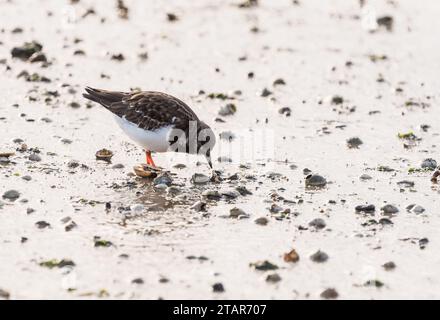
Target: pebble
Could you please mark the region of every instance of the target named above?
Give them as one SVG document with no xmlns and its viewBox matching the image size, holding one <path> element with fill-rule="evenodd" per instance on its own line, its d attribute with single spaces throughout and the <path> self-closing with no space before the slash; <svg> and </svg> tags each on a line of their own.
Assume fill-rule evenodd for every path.
<svg viewBox="0 0 440 320">
<path fill-rule="evenodd" d="M 319 175 L 308 175 L 305 180 L 305 183 L 307 187 L 324 187 L 327 183 L 326 179 L 323 177 Z"/>
<path fill-rule="evenodd" d="M 192 205 L 190 209 L 191 209 L 197 212 L 206 211 L 206 204 L 207 206 L 206 202 L 200 201 L 198 201 Z"/>
<path fill-rule="evenodd" d="M 167 188 L 167 194 L 171 196 L 175 196 L 181 193 L 181 189 L 177 187 L 173 186 L 171 186 Z"/>
<path fill-rule="evenodd" d="M 266 282 L 272 283 L 276 283 L 281 281 L 282 279 L 279 274 L 275 273 L 267 275 L 266 280 Z"/>
<path fill-rule="evenodd" d="M 414 204 L 409 205 L 407 208 L 406 208 L 408 212 L 412 212 L 417 214 L 421 214 L 426 211 L 425 210 L 422 206 Z"/>
<path fill-rule="evenodd" d="M 221 107 L 218 113 L 221 116 L 227 116 L 234 115 L 236 113 L 237 109 L 237 106 L 236 108 L 235 104 L 230 103 L 226 105 L 222 107 Z"/>
<path fill-rule="evenodd" d="M 168 185 L 161 183 L 163 184 L 156 184 L 154 187 L 155 189 L 163 191 L 167 189 L 168 187 Z"/>
<path fill-rule="evenodd" d="M 320 263 L 326 262 L 327 261 L 329 257 L 325 252 L 318 250 L 318 251 L 311 255 L 310 258 L 313 262 Z"/>
<path fill-rule="evenodd" d="M 216 283 L 211 287 L 213 288 L 213 292 L 217 293 L 221 293 L 225 291 L 224 287 L 222 283 Z"/>
<path fill-rule="evenodd" d="M 153 180 L 153 184 L 157 187 L 159 186 L 157 185 L 164 185 L 167 187 L 171 185 L 173 181 L 171 177 L 170 177 L 168 173 L 164 173 L 160 175 Z"/>
<path fill-rule="evenodd" d="M 0 288 L 0 299 L 8 300 L 10 297 L 10 293 L 5 290 Z"/>
<path fill-rule="evenodd" d="M 366 174 L 362 174 L 359 179 L 363 181 L 371 180 L 372 178 L 370 175 Z"/>
<path fill-rule="evenodd" d="M 239 192 L 241 196 L 253 195 L 252 194 L 252 192 L 248 190 L 245 186 L 240 186 L 236 187 L 237 192 Z"/>
<path fill-rule="evenodd" d="M 235 199 L 239 197 L 240 195 L 241 194 L 237 191 L 233 190 L 221 190 L 220 193 L 224 198 L 231 199 Z"/>
<path fill-rule="evenodd" d="M 374 213 L 375 211 L 375 206 L 371 204 L 367 204 L 369 205 L 359 205 L 355 207 L 355 211 L 358 212 L 370 213 Z"/>
<path fill-rule="evenodd" d="M 112 166 L 112 169 L 123 169 L 125 166 L 124 165 L 119 163 L 120 164 L 116 164 Z"/>
<path fill-rule="evenodd" d="M 266 226 L 268 224 L 269 220 L 265 217 L 261 217 L 257 219 L 256 218 L 255 222 L 257 225 Z"/>
<path fill-rule="evenodd" d="M 274 93 L 266 88 L 264 88 L 261 93 L 261 97 L 267 97 L 273 94 Z"/>
<path fill-rule="evenodd" d="M 423 161 L 421 165 L 422 170 L 423 169 L 434 170 L 437 168 L 437 164 L 436 160 L 432 159 L 433 158 L 429 158 L 424 160 Z"/>
<path fill-rule="evenodd" d="M 73 169 L 79 167 L 80 163 L 78 161 L 74 160 L 70 160 L 67 165 L 67 167 Z"/>
<path fill-rule="evenodd" d="M 26 175 L 21 178 L 26 181 L 31 181 L 32 179 L 32 177 L 28 175 Z"/>
<path fill-rule="evenodd" d="M 205 184 L 209 182 L 210 180 L 211 179 L 207 176 L 203 174 L 200 173 L 196 173 L 192 176 L 191 181 L 194 184 Z"/>
<path fill-rule="evenodd" d="M 42 229 L 47 228 L 51 226 L 50 223 L 49 223 L 45 221 L 39 221 L 34 224 L 38 227 L 36 228 Z"/>
<path fill-rule="evenodd" d="M 404 188 L 411 188 L 415 186 L 415 183 L 412 181 L 407 180 L 403 180 L 398 182 L 397 181 L 397 185 Z"/>
<path fill-rule="evenodd" d="M 347 140 L 347 146 L 350 148 L 359 148 L 359 146 L 363 144 L 362 140 L 361 139 L 357 137 L 354 137 Z"/>
<path fill-rule="evenodd" d="M 202 196 L 210 200 L 219 200 L 221 198 L 221 194 L 216 190 L 205 190 L 202 194 Z"/>
<path fill-rule="evenodd" d="M 309 222 L 309 226 L 313 227 L 318 230 L 323 229 L 326 227 L 326 224 L 324 220 L 320 218 L 316 218 Z"/>
<path fill-rule="evenodd" d="M 248 215 L 242 209 L 235 207 L 230 210 L 230 217 L 233 218 L 247 217 Z"/>
<path fill-rule="evenodd" d="M 389 262 L 388 262 L 382 265 L 382 266 L 386 271 L 390 271 L 395 269 L 396 267 L 395 263 L 391 261 Z"/>
<path fill-rule="evenodd" d="M 339 294 L 338 293 L 335 289 L 331 288 L 327 288 L 329 289 L 324 290 L 320 295 L 321 298 L 328 299 L 334 299 L 338 298 Z"/>
<path fill-rule="evenodd" d="M 395 214 L 399 212 L 399 210 L 396 206 L 389 204 L 387 204 L 381 208 L 381 212 L 382 210 L 383 214 L 390 215 Z"/>
<path fill-rule="evenodd" d="M 294 263 L 299 261 L 300 258 L 298 253 L 297 253 L 295 249 L 293 249 L 289 252 L 284 254 L 284 261 L 286 262 L 290 262 Z"/>
<path fill-rule="evenodd" d="M 42 160 L 40 156 L 38 154 L 34 153 L 30 155 L 29 158 L 30 161 L 38 162 Z"/>
<path fill-rule="evenodd" d="M 278 268 L 278 266 L 266 260 L 262 261 L 259 261 L 255 263 L 251 263 L 250 266 L 255 268 L 257 270 L 264 271 L 277 270 Z"/>
<path fill-rule="evenodd" d="M 9 190 L 4 193 L 2 197 L 7 200 L 11 201 L 12 202 L 16 200 L 20 197 L 20 193 L 18 191 L 14 190 Z"/>
<path fill-rule="evenodd" d="M 144 280 L 141 278 L 136 278 L 132 280 L 133 285 L 134 284 L 138 284 L 139 285 L 144 284 Z"/>
</svg>

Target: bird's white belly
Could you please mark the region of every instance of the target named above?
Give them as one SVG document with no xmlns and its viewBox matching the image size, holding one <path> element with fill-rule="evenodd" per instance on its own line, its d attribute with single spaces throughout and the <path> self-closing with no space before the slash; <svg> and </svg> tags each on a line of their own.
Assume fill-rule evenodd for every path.
<svg viewBox="0 0 440 320">
<path fill-rule="evenodd" d="M 134 141 L 147 150 L 157 152 L 166 152 L 169 147 L 168 137 L 173 127 L 172 125 L 158 129 L 154 131 L 150 131 L 146 130 L 140 128 L 136 125 L 123 118 L 115 116 L 116 121 L 124 132 Z"/>
</svg>

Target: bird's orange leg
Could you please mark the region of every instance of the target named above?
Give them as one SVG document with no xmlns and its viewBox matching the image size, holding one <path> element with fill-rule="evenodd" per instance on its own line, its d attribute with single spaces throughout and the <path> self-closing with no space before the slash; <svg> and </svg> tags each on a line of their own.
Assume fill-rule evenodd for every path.
<svg viewBox="0 0 440 320">
<path fill-rule="evenodd" d="M 152 166 L 155 167 L 156 167 L 156 166 L 153 160 L 151 155 L 151 151 L 146 151 L 146 158 L 147 164 Z"/>
</svg>

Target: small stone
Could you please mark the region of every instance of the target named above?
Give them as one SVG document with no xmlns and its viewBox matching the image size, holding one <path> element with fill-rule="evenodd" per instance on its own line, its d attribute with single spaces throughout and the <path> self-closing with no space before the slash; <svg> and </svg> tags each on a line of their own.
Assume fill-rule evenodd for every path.
<svg viewBox="0 0 440 320">
<path fill-rule="evenodd" d="M 167 186 L 167 187 L 171 185 L 173 181 L 171 177 L 166 173 L 164 173 L 160 175 L 153 180 L 153 184 L 157 187 L 157 186 L 162 184 Z"/>
<path fill-rule="evenodd" d="M 112 166 L 112 169 L 123 169 L 124 167 L 124 165 L 119 163 L 120 164 L 116 164 Z"/>
<path fill-rule="evenodd" d="M 311 255 L 310 258 L 313 262 L 319 263 L 323 263 L 327 261 L 329 257 L 328 256 L 325 252 L 318 250 L 318 251 Z"/>
<path fill-rule="evenodd" d="M 354 137 L 347 140 L 347 146 L 350 148 L 359 148 L 359 146 L 363 144 L 362 140 L 361 139 L 357 137 Z"/>
<path fill-rule="evenodd" d="M 198 201 L 192 205 L 190 209 L 195 210 L 193 211 L 199 212 L 206 211 L 206 205 L 208 205 L 204 202 L 202 201 Z"/>
<path fill-rule="evenodd" d="M 5 290 L 0 288 L 0 299 L 9 300 L 10 296 L 10 293 Z"/>
<path fill-rule="evenodd" d="M 241 196 L 253 195 L 252 194 L 252 192 L 248 190 L 245 186 L 240 186 L 236 187 L 237 192 L 239 192 Z"/>
<path fill-rule="evenodd" d="M 373 178 L 369 175 L 367 174 L 363 174 L 360 176 L 360 180 L 364 181 L 368 180 L 370 180 Z"/>
<path fill-rule="evenodd" d="M 319 188 L 324 187 L 327 183 L 326 179 L 323 177 L 319 175 L 308 175 L 305 180 L 306 187 L 314 187 Z"/>
<path fill-rule="evenodd" d="M 259 261 L 255 263 L 251 263 L 250 266 L 255 268 L 257 270 L 264 271 L 277 270 L 278 268 L 278 266 L 266 260 L 262 261 Z"/>
<path fill-rule="evenodd" d="M 239 218 L 241 216 L 249 216 L 241 209 L 236 207 L 230 210 L 230 217 L 233 218 Z"/>
<path fill-rule="evenodd" d="M 436 160 L 432 159 L 433 158 L 429 158 L 422 161 L 421 168 L 424 169 L 431 170 L 435 170 L 437 168 L 437 164 Z"/>
<path fill-rule="evenodd" d="M 403 180 L 398 182 L 397 181 L 397 185 L 403 188 L 411 188 L 415 186 L 415 183 L 412 181 L 407 180 Z"/>
<path fill-rule="evenodd" d="M 223 197 L 227 199 L 235 199 L 239 197 L 240 195 L 241 194 L 237 191 L 233 190 L 221 190 L 220 193 L 222 196 Z"/>
<path fill-rule="evenodd" d="M 280 78 L 279 78 L 277 79 L 273 82 L 274 87 L 275 86 L 280 85 L 286 85 L 286 83 L 284 79 Z"/>
<path fill-rule="evenodd" d="M 289 252 L 284 254 L 284 261 L 286 262 L 290 262 L 294 263 L 298 262 L 300 258 L 298 254 L 295 249 L 293 249 Z"/>
<path fill-rule="evenodd" d="M 286 117 L 290 117 L 291 115 L 291 109 L 288 107 L 285 107 L 281 108 L 278 110 L 279 114 L 285 115 Z"/>
<path fill-rule="evenodd" d="M 30 155 L 29 158 L 30 161 L 38 162 L 42 160 L 40 156 L 38 154 L 34 153 Z"/>
<path fill-rule="evenodd" d="M 390 215 L 395 214 L 399 212 L 399 210 L 396 206 L 389 204 L 387 204 L 381 208 L 381 211 L 386 215 Z"/>
<path fill-rule="evenodd" d="M 171 186 L 167 188 L 167 194 L 171 196 L 176 196 L 181 193 L 181 189 L 177 187 Z"/>
<path fill-rule="evenodd" d="M 43 52 L 36 52 L 29 57 L 28 61 L 32 63 L 41 62 L 47 62 L 48 60 L 46 56 Z"/>
<path fill-rule="evenodd" d="M 203 174 L 200 173 L 196 173 L 192 176 L 191 181 L 194 184 L 205 184 L 209 182 L 210 180 L 211 179 L 207 176 Z"/>
<path fill-rule="evenodd" d="M 266 282 L 272 283 L 276 283 L 282 280 L 282 278 L 278 275 L 280 274 L 275 273 L 267 275 L 266 280 Z"/>
<path fill-rule="evenodd" d="M 383 225 L 381 226 L 389 225 L 393 225 L 393 223 L 390 219 L 386 218 L 382 218 L 379 220 L 379 224 Z"/>
<path fill-rule="evenodd" d="M 26 212 L 27 212 L 28 215 L 34 213 L 35 211 L 35 209 L 31 208 L 27 208 Z"/>
<path fill-rule="evenodd" d="M 274 203 L 275 204 L 272 204 L 269 210 L 272 213 L 279 213 L 284 210 L 282 207 Z"/>
<path fill-rule="evenodd" d="M 222 283 L 216 283 L 211 287 L 213 288 L 213 292 L 217 293 L 221 293 L 225 291 L 224 287 Z"/>
<path fill-rule="evenodd" d="M 74 160 L 70 160 L 67 165 L 67 167 L 73 169 L 79 167 L 80 163 L 78 161 Z"/>
<path fill-rule="evenodd" d="M 426 211 L 425 210 L 422 206 L 414 204 L 409 205 L 407 208 L 406 208 L 408 212 L 416 213 L 417 214 L 421 214 Z"/>
<path fill-rule="evenodd" d="M 51 226 L 50 223 L 49 223 L 45 221 L 39 221 L 34 224 L 38 227 L 36 228 L 42 229 L 49 228 Z"/>
<path fill-rule="evenodd" d="M 25 44 L 19 47 L 14 47 L 11 52 L 12 57 L 17 58 L 24 60 L 27 60 L 34 54 L 41 51 L 43 47 L 39 42 L 33 41 L 34 42 L 23 43 Z"/>
<path fill-rule="evenodd" d="M 257 225 L 266 226 L 268 223 L 269 222 L 267 218 L 265 217 L 261 217 L 257 219 L 256 218 L 255 222 Z"/>
<path fill-rule="evenodd" d="M 382 265 L 384 266 L 382 266 L 386 271 L 390 271 L 395 269 L 396 267 L 395 263 L 391 261 L 389 262 L 388 262 Z"/>
<path fill-rule="evenodd" d="M 221 116 L 229 116 L 235 114 L 237 110 L 237 108 L 235 104 L 229 103 L 220 109 L 218 113 Z"/>
<path fill-rule="evenodd" d="M 274 93 L 266 88 L 264 88 L 261 93 L 261 97 L 267 97 L 273 94 Z"/>
<path fill-rule="evenodd" d="M 330 96 L 325 99 L 325 101 L 333 105 L 339 105 L 344 103 L 344 99 L 343 97 L 338 95 L 333 95 L 335 96 Z"/>
<path fill-rule="evenodd" d="M 338 298 L 339 294 L 338 293 L 335 289 L 331 288 L 327 288 L 329 289 L 324 290 L 320 295 L 321 298 L 328 299 L 334 299 Z"/>
<path fill-rule="evenodd" d="M 32 177 L 28 175 L 26 175 L 21 178 L 26 181 L 31 181 L 32 179 Z"/>
<path fill-rule="evenodd" d="M 380 288 L 384 286 L 384 283 L 379 280 L 369 280 L 364 283 L 364 286 L 369 287 L 373 287 Z"/>
<path fill-rule="evenodd" d="M 14 190 L 9 190 L 3 194 L 2 198 L 8 200 L 12 202 L 16 200 L 20 197 L 20 193 L 18 191 Z"/>
<path fill-rule="evenodd" d="M 221 196 L 221 194 L 216 190 L 205 190 L 202 194 L 202 196 L 210 200 L 220 200 Z"/>
<path fill-rule="evenodd" d="M 429 242 L 429 239 L 427 238 L 423 238 L 419 240 L 419 246 L 421 250 L 422 248 L 422 250 L 426 248 L 426 246 Z"/>
<path fill-rule="evenodd" d="M 139 285 L 144 284 L 144 280 L 141 278 L 136 278 L 132 280 L 133 285 L 134 284 L 138 284 Z"/>
<path fill-rule="evenodd" d="M 375 211 L 375 206 L 371 204 L 367 204 L 369 205 L 359 205 L 355 207 L 355 211 L 357 212 L 370 213 L 374 213 Z"/>
<path fill-rule="evenodd" d="M 310 223 L 309 221 L 309 226 L 313 227 L 318 230 L 323 229 L 326 227 L 326 224 L 324 220 L 320 218 L 315 218 L 317 219 L 313 219 Z"/>
</svg>

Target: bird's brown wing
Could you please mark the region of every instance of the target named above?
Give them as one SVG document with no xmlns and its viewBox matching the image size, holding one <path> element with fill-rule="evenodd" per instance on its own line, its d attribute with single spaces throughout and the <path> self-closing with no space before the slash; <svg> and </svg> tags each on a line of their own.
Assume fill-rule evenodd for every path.
<svg viewBox="0 0 440 320">
<path fill-rule="evenodd" d="M 84 97 L 95 102 L 99 103 L 114 114 L 131 122 L 143 129 L 150 130 L 156 130 L 160 128 L 171 124 L 180 129 L 184 130 L 188 128 L 189 121 L 200 121 L 195 113 L 182 101 L 170 95 L 163 93 L 151 91 L 136 92 L 130 93 L 118 92 L 89 88 L 88 86 L 87 92 Z"/>
</svg>

